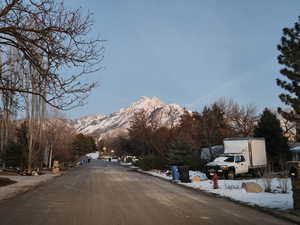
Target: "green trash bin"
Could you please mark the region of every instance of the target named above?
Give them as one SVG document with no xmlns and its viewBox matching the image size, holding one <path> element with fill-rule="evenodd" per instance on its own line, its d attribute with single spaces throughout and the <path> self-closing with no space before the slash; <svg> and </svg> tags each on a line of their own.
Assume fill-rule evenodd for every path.
<svg viewBox="0 0 300 225">
<path fill-rule="evenodd" d="M 191 182 L 189 176 L 189 166 L 178 166 L 178 169 L 180 177 L 180 181 L 184 183 L 189 183 Z"/>
</svg>

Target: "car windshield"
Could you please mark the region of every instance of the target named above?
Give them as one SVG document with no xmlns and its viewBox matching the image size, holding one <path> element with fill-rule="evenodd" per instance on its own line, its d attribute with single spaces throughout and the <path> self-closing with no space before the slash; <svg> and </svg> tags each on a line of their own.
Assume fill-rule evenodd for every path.
<svg viewBox="0 0 300 225">
<path fill-rule="evenodd" d="M 234 162 L 234 156 L 227 156 L 227 159 L 224 160 L 224 162 Z"/>
<path fill-rule="evenodd" d="M 219 157 L 214 160 L 214 162 L 223 162 L 228 158 L 223 156 L 221 157 Z"/>
</svg>

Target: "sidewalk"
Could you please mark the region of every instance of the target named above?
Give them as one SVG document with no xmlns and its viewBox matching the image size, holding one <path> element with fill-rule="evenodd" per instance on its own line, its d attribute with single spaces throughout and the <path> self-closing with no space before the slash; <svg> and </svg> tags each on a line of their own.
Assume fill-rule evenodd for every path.
<svg viewBox="0 0 300 225">
<path fill-rule="evenodd" d="M 63 173 L 53 174 L 49 172 L 43 175 L 37 176 L 0 176 L 1 177 L 10 179 L 17 182 L 17 183 L 5 186 L 0 187 L 0 200 L 4 200 L 12 197 L 20 193 L 22 193 L 32 189 L 35 187 L 52 179 L 55 177 L 59 176 Z"/>
</svg>

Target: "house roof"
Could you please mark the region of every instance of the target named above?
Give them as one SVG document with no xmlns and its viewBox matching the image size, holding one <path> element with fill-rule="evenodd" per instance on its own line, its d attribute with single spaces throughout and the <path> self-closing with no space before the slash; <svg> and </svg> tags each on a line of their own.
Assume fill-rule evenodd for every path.
<svg viewBox="0 0 300 225">
<path fill-rule="evenodd" d="M 291 148 L 290 151 L 295 152 L 300 152 L 300 146 L 298 146 Z"/>
</svg>

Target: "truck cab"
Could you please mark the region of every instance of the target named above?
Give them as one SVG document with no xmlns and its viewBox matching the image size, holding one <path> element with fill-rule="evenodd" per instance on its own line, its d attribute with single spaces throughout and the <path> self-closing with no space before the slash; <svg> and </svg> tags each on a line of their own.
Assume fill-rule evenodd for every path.
<svg viewBox="0 0 300 225">
<path fill-rule="evenodd" d="M 237 174 L 248 173 L 248 164 L 243 155 L 239 154 L 225 154 L 217 158 L 212 162 L 208 163 L 206 166 L 206 174 L 209 178 L 216 174 L 221 177 L 232 178 Z"/>
</svg>

